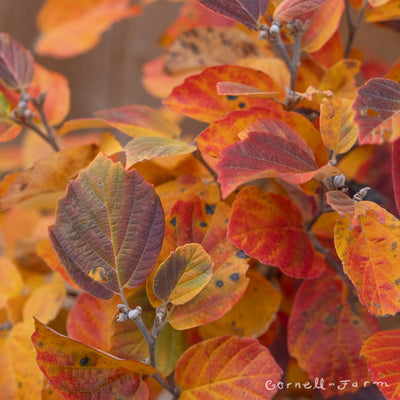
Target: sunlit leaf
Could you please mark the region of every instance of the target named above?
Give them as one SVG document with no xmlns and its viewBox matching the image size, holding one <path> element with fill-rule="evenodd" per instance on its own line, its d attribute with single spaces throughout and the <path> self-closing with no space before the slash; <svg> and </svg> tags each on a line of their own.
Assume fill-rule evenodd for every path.
<svg viewBox="0 0 400 400">
<path fill-rule="evenodd" d="M 153 287 L 154 292 L 158 298 L 166 302 L 170 302 L 175 305 L 181 305 L 187 303 L 201 291 L 211 278 L 213 267 L 213 263 L 210 257 L 205 251 L 201 245 L 196 243 L 190 243 L 179 247 L 173 252 L 168 257 L 158 268 L 154 276 Z"/>
<path fill-rule="evenodd" d="M 286 21 L 299 19 L 304 23 L 309 20 L 309 26 L 302 36 L 302 48 L 308 52 L 313 52 L 319 50 L 331 37 L 338 28 L 342 13 L 344 9 L 344 0 L 287 0 L 281 2 L 275 10 L 273 17 L 280 21 Z"/>
<path fill-rule="evenodd" d="M 98 399 L 109 399 L 111 395 L 125 400 L 132 399 L 147 399 L 147 387 L 141 380 L 140 374 L 153 374 L 156 370 L 150 366 L 135 360 L 123 360 L 85 345 L 58 333 L 47 327 L 39 321 L 35 320 L 36 330 L 32 336 L 32 340 L 37 352 L 37 362 L 40 368 L 49 380 L 52 387 L 66 399 L 90 399 L 94 396 Z"/>
<path fill-rule="evenodd" d="M 224 95 L 237 96 L 242 95 L 247 97 L 251 97 L 271 99 L 280 94 L 277 92 L 266 92 L 255 87 L 247 85 L 240 83 L 230 82 L 226 82 L 222 81 L 217 83 L 217 93 L 220 95 Z"/>
<path fill-rule="evenodd" d="M 352 101 L 348 99 L 335 97 L 331 99 L 324 99 L 321 105 L 320 122 L 320 126 L 322 138 L 327 148 L 336 152 L 336 154 L 345 153 L 350 150 L 357 140 L 358 132 L 358 128 L 354 121 L 354 112 L 352 109 Z"/>
<path fill-rule="evenodd" d="M 392 0 L 388 1 L 381 5 L 370 9 L 367 8 L 366 21 L 371 22 L 388 21 L 395 20 L 400 18 L 400 0 Z"/>
<path fill-rule="evenodd" d="M 172 250 L 187 243 L 200 243 L 210 256 L 214 264 L 213 274 L 210 280 L 197 296 L 186 304 L 173 306 L 167 317 L 173 328 L 180 330 L 198 326 L 216 320 L 229 311 L 244 293 L 248 283 L 248 279 L 245 275 L 248 268 L 247 256 L 241 252 L 227 240 L 227 225 L 230 212 L 230 207 L 224 203 L 210 204 L 203 202 L 197 196 L 186 202 L 180 200 L 175 204 L 166 220 L 166 232 L 163 247 L 160 258 L 164 259 Z M 147 281 L 148 294 L 151 301 L 152 283 L 151 279 Z"/>
<path fill-rule="evenodd" d="M 266 332 L 274 318 L 278 309 L 281 299 L 281 295 L 265 277 L 255 269 L 249 269 L 247 275 L 250 280 L 246 291 L 241 299 L 234 305 L 232 309 L 221 318 L 209 324 L 203 325 L 198 328 L 200 335 L 205 339 L 226 334 L 232 334 L 244 337 L 257 337 Z"/>
<path fill-rule="evenodd" d="M 65 149 L 37 161 L 33 165 L 30 169 L 19 173 L 15 173 L 7 176 L 0 183 L 0 209 L 3 210 L 8 208 L 17 203 L 40 194 L 64 189 L 69 179 L 75 176 L 81 169 L 86 167 L 90 163 L 97 153 L 97 146 L 93 145 L 83 145 L 72 149 Z"/>
<path fill-rule="evenodd" d="M 270 0 L 224 0 L 220 1 L 206 0 L 199 0 L 201 4 L 213 11 L 242 23 L 250 29 L 258 30 L 258 19 L 265 14 Z"/>
<path fill-rule="evenodd" d="M 384 209 L 374 203 L 367 201 L 355 202 L 354 215 L 340 218 L 337 222 L 335 229 L 335 245 L 338 255 L 343 263 L 344 270 L 356 287 L 361 303 L 365 305 L 369 312 L 378 316 L 392 315 L 400 311 L 400 272 L 398 266 L 398 259 L 400 259 L 400 221 Z"/>
<path fill-rule="evenodd" d="M 197 149 L 197 147 L 180 140 L 161 137 L 138 137 L 127 143 L 124 148 L 126 155 L 126 163 L 127 167 L 131 167 L 134 163 L 148 159 L 169 156 L 192 153 Z"/>
<path fill-rule="evenodd" d="M 182 356 L 178 362 L 175 374 L 175 379 L 178 385 L 183 389 L 180 399 L 184 400 L 195 399 L 219 399 L 223 400 L 244 398 L 250 400 L 272 399 L 277 389 L 269 391 L 264 387 L 267 381 L 276 385 L 282 373 L 281 369 L 270 354 L 268 349 L 260 345 L 256 339 L 229 335 L 204 341 L 189 348 Z"/>
<path fill-rule="evenodd" d="M 9 259 L 5 257 L 0 257 L 0 276 L 2 277 L 0 281 L 0 309 L 4 306 L 4 302 L 7 298 L 14 297 L 19 295 L 23 287 L 23 282 L 22 277 L 18 269 L 13 262 Z"/>
<path fill-rule="evenodd" d="M 29 296 L 24 304 L 23 313 L 23 320 L 26 321 L 31 322 L 33 316 L 39 318 L 47 323 L 56 317 L 66 296 L 66 290 L 64 281 L 59 273 L 54 273 L 51 281 L 34 290 Z"/>
<path fill-rule="evenodd" d="M 105 299 L 111 298 L 114 293 L 119 293 L 123 287 L 136 287 L 144 283 L 154 267 L 161 247 L 164 229 L 164 216 L 160 201 L 153 188 L 135 170 L 125 171 L 120 163 L 115 164 L 105 156 L 100 154 L 77 178 L 68 184 L 66 196 L 59 201 L 56 222 L 49 229 L 51 243 L 61 263 L 75 282 L 93 296 Z"/>
<path fill-rule="evenodd" d="M 386 141 L 393 141 L 400 136 L 400 83 L 382 78 L 373 78 L 358 89 L 356 98 L 353 105 L 355 112 L 355 121 L 359 128 L 359 140 L 360 144 L 381 144 Z"/>
<path fill-rule="evenodd" d="M 48 0 L 42 5 L 37 18 L 37 25 L 40 35 L 35 44 L 35 50 L 38 54 L 61 58 L 72 57 L 87 51 L 97 45 L 103 32 L 107 30 L 111 25 L 120 20 L 137 15 L 140 11 L 140 7 L 130 5 L 128 0 L 90 0 L 83 3 L 72 0 Z"/>
<path fill-rule="evenodd" d="M 117 305 L 122 301 L 119 297 L 115 296 L 109 300 L 103 300 L 95 298 L 86 293 L 82 293 L 77 298 L 73 306 L 68 313 L 66 329 L 69 337 L 89 346 L 105 351 L 109 351 L 113 331 L 112 327 L 112 323 L 117 313 Z"/>
<path fill-rule="evenodd" d="M 313 153 L 295 130 L 281 120 L 265 119 L 261 131 L 250 132 L 246 138 L 229 146 L 221 152 L 222 158 L 216 167 L 220 173 L 218 179 L 220 183 L 223 197 L 228 195 L 240 185 L 260 178 L 279 177 L 290 183 L 304 183 L 317 176 L 329 176 L 338 174 L 337 168 L 327 165 L 318 169 Z"/>
<path fill-rule="evenodd" d="M 400 338 L 400 330 L 389 330 L 378 332 L 373 335 L 366 340 L 359 354 L 367 359 L 368 368 L 371 373 L 372 379 L 384 395 L 387 400 L 395 400 L 399 398 L 398 394 L 400 389 L 400 372 L 398 367 L 400 360 L 400 349 L 398 345 Z"/>
<path fill-rule="evenodd" d="M 359 358 L 359 352 L 364 341 L 372 334 L 379 330 L 379 326 L 377 322 L 358 301 L 356 296 L 352 295 L 348 285 L 332 273 L 327 271 L 324 275 L 314 280 L 304 281 L 297 292 L 289 321 L 288 332 L 288 348 L 291 355 L 296 358 L 301 368 L 308 372 L 309 377 L 312 382 L 317 378 L 326 382 L 338 382 L 351 378 L 352 382 L 364 382 L 370 380 L 365 360 Z M 336 386 L 327 386 L 321 393 L 325 398 L 334 395 L 358 391 L 358 387 L 353 387 L 349 384 L 346 388 L 341 390 Z"/>
<path fill-rule="evenodd" d="M 271 106 L 272 101 L 267 99 L 250 98 L 243 96 L 222 96 L 218 95 L 216 87 L 217 83 L 222 81 L 235 82 L 255 87 L 266 92 L 277 92 L 281 94 L 278 98 L 282 100 L 282 90 L 273 79 L 263 72 L 248 68 L 236 66 L 223 65 L 205 69 L 202 73 L 187 78 L 183 84 L 174 88 L 173 92 L 164 100 L 164 104 L 176 111 L 192 118 L 207 122 L 222 118 L 226 114 L 231 111 L 248 109 L 253 106 L 260 105 Z"/>
<path fill-rule="evenodd" d="M 166 118 L 161 112 L 144 105 L 129 105 L 123 107 L 104 110 L 95 112 L 94 115 L 110 126 L 123 132 L 128 135 L 133 137 L 144 136 L 151 136 L 175 138 L 180 134 L 180 127 L 174 122 Z"/>
<path fill-rule="evenodd" d="M 28 87 L 32 82 L 34 70 L 34 62 L 31 53 L 15 40 L 7 33 L 0 33 L 0 80 L 8 89 L 20 89 Z"/>
<path fill-rule="evenodd" d="M 392 153 L 392 174 L 393 186 L 395 197 L 396 204 L 398 212 L 400 213 L 400 139 L 396 140 L 393 144 Z"/>
<path fill-rule="evenodd" d="M 285 273 L 293 277 L 310 278 L 318 276 L 323 270 L 318 266 L 314 266 L 314 252 L 312 243 L 308 235 L 304 230 L 301 212 L 297 206 L 286 197 L 276 194 L 262 191 L 254 186 L 243 188 L 232 205 L 232 214 L 229 222 L 228 239 L 248 255 L 257 259 L 264 263 L 278 267 Z"/>
</svg>

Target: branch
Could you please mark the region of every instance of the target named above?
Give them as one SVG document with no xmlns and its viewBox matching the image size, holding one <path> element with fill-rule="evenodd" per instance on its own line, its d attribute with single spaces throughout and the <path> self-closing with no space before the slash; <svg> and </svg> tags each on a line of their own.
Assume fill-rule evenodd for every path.
<svg viewBox="0 0 400 400">
<path fill-rule="evenodd" d="M 366 7 L 368 3 L 368 0 L 364 0 L 355 21 L 354 22 L 352 17 L 351 12 L 350 0 L 345 0 L 346 17 L 348 29 L 348 37 L 344 57 L 348 59 L 355 37 L 356 33 L 361 23 Z"/>
</svg>

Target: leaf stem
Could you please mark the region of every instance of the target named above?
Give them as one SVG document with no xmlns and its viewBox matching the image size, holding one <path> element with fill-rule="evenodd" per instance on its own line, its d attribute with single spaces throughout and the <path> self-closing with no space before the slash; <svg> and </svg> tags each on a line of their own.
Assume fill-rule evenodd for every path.
<svg viewBox="0 0 400 400">
<path fill-rule="evenodd" d="M 193 154 L 196 159 L 203 165 L 212 176 L 215 181 L 217 181 L 218 176 L 216 172 L 210 167 L 204 159 L 199 149 L 197 149 Z"/>
<path fill-rule="evenodd" d="M 344 57 L 349 58 L 352 46 L 358 29 L 361 23 L 366 7 L 368 3 L 368 0 L 364 0 L 355 21 L 354 21 L 352 17 L 351 12 L 350 0 L 345 0 L 346 17 L 348 29 L 348 37 Z"/>
</svg>

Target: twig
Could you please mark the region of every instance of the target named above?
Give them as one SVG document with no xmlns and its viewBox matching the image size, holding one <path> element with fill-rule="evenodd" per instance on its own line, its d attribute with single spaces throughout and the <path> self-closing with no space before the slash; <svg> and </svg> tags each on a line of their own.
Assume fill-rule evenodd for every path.
<svg viewBox="0 0 400 400">
<path fill-rule="evenodd" d="M 348 59 L 355 37 L 356 33 L 361 23 L 366 7 L 368 3 L 368 0 L 364 0 L 355 21 L 354 22 L 352 17 L 351 12 L 350 0 L 345 0 L 346 17 L 348 29 L 348 37 L 344 57 Z"/>
<path fill-rule="evenodd" d="M 12 326 L 12 322 L 8 321 L 6 321 L 0 324 L 0 331 L 11 330 L 13 325 Z"/>
</svg>

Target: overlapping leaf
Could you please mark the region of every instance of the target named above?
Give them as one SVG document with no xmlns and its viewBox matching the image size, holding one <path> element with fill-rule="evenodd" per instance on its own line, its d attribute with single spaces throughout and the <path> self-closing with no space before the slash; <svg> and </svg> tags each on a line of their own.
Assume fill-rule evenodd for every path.
<svg viewBox="0 0 400 400">
<path fill-rule="evenodd" d="M 82 293 L 77 298 L 73 306 L 68 313 L 66 328 L 69 337 L 89 346 L 105 351 L 110 351 L 112 332 L 112 323 L 117 313 L 117 305 L 122 301 L 119 297 L 115 296 L 109 300 L 103 300 L 95 298 L 86 293 Z"/>
<path fill-rule="evenodd" d="M 222 0 L 218 1 L 208 0 L 199 0 L 201 4 L 213 11 L 242 23 L 250 29 L 257 29 L 258 25 L 258 19 L 265 14 L 270 0 Z"/>
<path fill-rule="evenodd" d="M 360 144 L 381 144 L 386 141 L 393 141 L 400 136 L 400 83 L 382 78 L 373 78 L 358 89 L 356 98 L 353 105 L 355 112 L 355 121 L 359 128 L 359 140 Z"/>
<path fill-rule="evenodd" d="M 352 293 L 347 284 L 331 272 L 327 271 L 323 276 L 314 280 L 304 281 L 297 291 L 288 326 L 288 348 L 291 355 L 296 358 L 301 368 L 308 372 L 309 378 L 313 381 L 317 378 L 326 382 L 338 382 L 350 379 L 354 382 L 364 382 L 370 380 L 365 360 L 359 358 L 359 351 L 367 337 L 379 330 L 378 324 L 375 318 L 370 316 L 366 310 Z M 326 389 L 321 393 L 325 397 L 356 391 L 360 388 L 349 385 L 343 390 L 338 389 L 338 385 L 332 386 L 326 384 Z"/>
<path fill-rule="evenodd" d="M 173 306 L 167 319 L 175 329 L 186 329 L 214 321 L 229 311 L 244 293 L 248 283 L 248 279 L 245 275 L 248 268 L 247 257 L 228 241 L 226 237 L 228 220 L 230 213 L 230 207 L 224 203 L 211 204 L 205 203 L 196 196 L 186 202 L 180 200 L 175 204 L 166 220 L 166 229 L 163 247 L 160 257 L 161 261 L 177 247 L 190 243 L 200 243 L 210 256 L 214 264 L 212 277 L 200 293 L 186 304 Z M 158 304 L 152 289 L 152 278 L 147 281 L 148 296 L 153 303 Z"/>
<path fill-rule="evenodd" d="M 83 145 L 72 149 L 65 149 L 39 160 L 35 162 L 31 168 L 25 171 L 8 175 L 0 182 L 0 209 L 4 210 L 19 202 L 26 200 L 40 194 L 64 189 L 69 179 L 73 177 L 90 163 L 98 152 L 96 145 Z"/>
<path fill-rule="evenodd" d="M 302 47 L 308 52 L 313 52 L 319 50 L 331 37 L 338 28 L 341 16 L 344 9 L 344 0 L 286 0 L 279 4 L 274 13 L 274 18 L 280 21 L 286 21 L 299 19 L 304 23 L 309 20 L 309 26 L 302 37 Z"/>
<path fill-rule="evenodd" d="M 371 373 L 372 379 L 384 395 L 387 400 L 399 400 L 400 382 L 400 374 L 399 370 L 400 356 L 400 348 L 398 344 L 400 340 L 400 330 L 389 330 L 376 333 L 370 337 L 365 341 L 360 353 L 364 357 L 367 359 L 368 367 Z"/>
<path fill-rule="evenodd" d="M 32 82 L 34 70 L 34 62 L 31 53 L 27 50 L 19 43 L 12 38 L 6 33 L 0 33 L 0 80 L 8 89 L 20 89 L 28 87 Z"/>
<path fill-rule="evenodd" d="M 221 152 L 222 158 L 215 168 L 220 172 L 218 180 L 221 184 L 221 190 L 224 197 L 228 195 L 240 185 L 258 178 L 279 177 L 290 183 L 304 183 L 317 176 L 329 176 L 337 174 L 337 168 L 328 165 L 318 168 L 312 151 L 304 140 L 288 125 L 280 120 L 268 119 L 263 119 L 253 128 L 255 132 L 250 132 L 246 138 L 231 145 Z"/>
<path fill-rule="evenodd" d="M 264 263 L 278 267 L 285 273 L 293 277 L 310 278 L 318 276 L 323 270 L 319 264 L 314 265 L 314 249 L 309 237 L 303 228 L 301 210 L 286 197 L 272 193 L 264 192 L 254 186 L 243 188 L 237 196 L 232 208 L 232 214 L 229 221 L 228 236 L 229 240 L 248 255 L 257 259 Z"/>
<path fill-rule="evenodd" d="M 103 299 L 110 298 L 124 287 L 135 287 L 144 283 L 154 267 L 161 247 L 164 229 L 164 216 L 160 201 L 153 188 L 135 170 L 127 171 L 119 164 L 115 164 L 105 156 L 100 154 L 79 177 L 68 184 L 66 196 L 59 201 L 56 222 L 49 229 L 51 243 L 59 259 L 73 280 L 90 294 Z"/>
<path fill-rule="evenodd" d="M 99 42 L 101 34 L 117 21 L 137 15 L 140 11 L 139 6 L 130 6 L 129 0 L 90 0 L 83 3 L 70 0 L 47 0 L 42 6 L 37 18 L 37 25 L 40 35 L 35 44 L 35 49 L 38 54 L 61 58 L 72 57 L 87 51 L 95 46 Z"/>
<path fill-rule="evenodd" d="M 358 126 L 353 122 L 354 112 L 352 109 L 352 101 L 344 98 L 333 98 L 331 99 L 324 99 L 321 105 L 320 122 L 320 126 L 322 138 L 327 148 L 336 152 L 336 154 L 345 153 L 350 150 L 357 140 L 358 132 Z"/>
<path fill-rule="evenodd" d="M 367 9 L 366 21 L 371 22 L 390 21 L 395 20 L 400 18 L 400 0 L 392 0 L 371 9 Z"/>
<path fill-rule="evenodd" d="M 44 325 L 40 321 L 35 320 L 36 330 L 32 336 L 32 340 L 37 352 L 37 362 L 40 368 L 49 380 L 52 387 L 66 399 L 90 399 L 94 396 L 98 399 L 109 399 L 111 395 L 125 400 L 132 399 L 148 399 L 148 389 L 141 379 L 141 374 L 155 374 L 155 369 L 148 365 L 135 360 L 123 360 L 85 345 L 58 333 Z"/>
<path fill-rule="evenodd" d="M 21 131 L 22 127 L 10 119 L 11 108 L 7 99 L 4 94 L 0 92 L 0 142 L 4 142 L 9 141 L 15 138 Z"/>
<path fill-rule="evenodd" d="M 252 338 L 240 338 L 236 336 L 228 335 L 205 341 L 191 347 L 182 355 L 176 367 L 175 380 L 182 389 L 181 400 L 198 399 L 204 400 L 212 398 L 224 400 L 244 398 L 250 400 L 271 399 L 278 389 L 268 391 L 265 386 L 267 381 L 276 385 L 280 378 L 282 371 L 271 355 L 266 347 L 261 346 L 257 340 Z"/>
<path fill-rule="evenodd" d="M 175 87 L 171 94 L 164 100 L 164 104 L 176 111 L 192 118 L 207 122 L 219 119 L 225 116 L 228 112 L 242 109 L 243 110 L 257 105 L 262 106 L 271 106 L 272 101 L 265 99 L 250 98 L 243 96 L 218 96 L 216 87 L 217 83 L 222 81 L 239 83 L 255 87 L 266 92 L 277 92 L 281 94 L 278 98 L 283 100 L 283 95 L 282 90 L 271 77 L 264 73 L 250 68 L 236 66 L 222 65 L 208 68 L 199 74 L 187 78 L 183 84 Z"/>
<path fill-rule="evenodd" d="M 344 270 L 356 287 L 361 303 L 365 305 L 369 312 L 378 316 L 393 315 L 400 310 L 400 271 L 398 267 L 398 260 L 400 256 L 400 221 L 388 212 L 376 204 L 368 201 L 355 202 L 354 215 L 348 215 L 338 220 L 335 229 L 335 245 L 338 255 L 343 263 Z"/>
<path fill-rule="evenodd" d="M 213 263 L 210 257 L 205 251 L 201 245 L 196 243 L 190 243 L 179 247 L 173 252 L 168 257 L 158 268 L 154 276 L 153 285 L 153 290 L 157 297 L 165 302 L 169 302 L 175 305 L 181 305 L 186 303 L 192 299 L 201 291 L 211 278 L 213 267 Z"/>
<path fill-rule="evenodd" d="M 135 139 L 134 139 L 127 143 L 124 148 L 126 155 L 126 164 L 128 168 L 135 163 L 143 160 L 161 157 L 192 153 L 197 149 L 196 147 L 180 140 L 160 137 L 140 137 Z"/>
<path fill-rule="evenodd" d="M 258 337 L 265 333 L 274 319 L 281 300 L 281 294 L 264 276 L 255 269 L 249 269 L 247 275 L 250 280 L 245 293 L 235 306 L 221 318 L 209 324 L 203 325 L 198 328 L 200 335 L 205 339 L 227 334 L 232 334 L 244 337 Z"/>
</svg>

